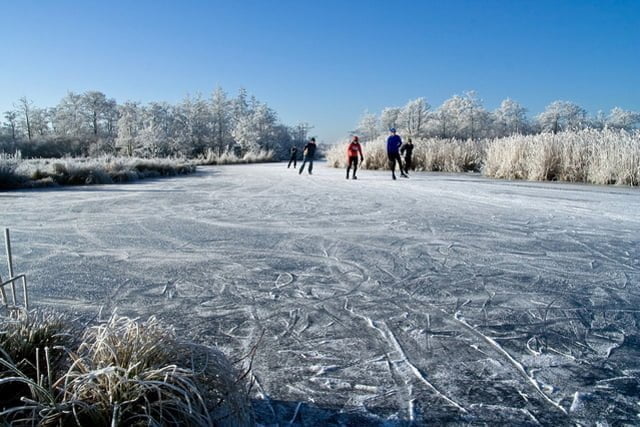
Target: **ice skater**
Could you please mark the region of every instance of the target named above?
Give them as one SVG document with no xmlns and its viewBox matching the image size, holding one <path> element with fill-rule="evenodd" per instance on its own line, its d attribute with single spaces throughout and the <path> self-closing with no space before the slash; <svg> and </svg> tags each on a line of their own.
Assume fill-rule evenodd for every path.
<svg viewBox="0 0 640 427">
<path fill-rule="evenodd" d="M 353 172 L 352 179 L 356 180 L 357 178 L 356 174 L 358 165 L 358 154 L 360 158 L 360 163 L 364 162 L 363 161 L 363 156 L 361 147 L 358 136 L 353 136 L 352 140 L 347 149 L 347 156 L 348 166 L 346 172 L 346 179 L 349 179 L 350 171 L 353 164 Z"/>
<path fill-rule="evenodd" d="M 413 143 L 411 138 L 408 138 L 408 142 L 403 145 L 400 150 L 400 154 L 404 154 L 405 166 L 405 174 L 409 175 L 409 170 L 413 170 L 412 154 L 414 147 Z"/>
<path fill-rule="evenodd" d="M 297 166 L 297 154 L 298 150 L 297 146 L 293 145 L 290 150 L 290 160 L 288 164 L 288 168 L 290 168 L 292 162 L 293 162 L 294 170 Z"/>
<path fill-rule="evenodd" d="M 316 141 L 313 136 L 305 146 L 303 150 L 303 162 L 299 170 L 299 174 L 302 174 L 306 163 L 309 162 L 308 172 L 311 176 L 313 167 L 313 162 L 316 149 Z"/>
<path fill-rule="evenodd" d="M 400 173 L 402 177 L 407 178 L 409 177 L 404 173 L 399 151 L 402 145 L 402 141 L 399 135 L 396 134 L 396 129 L 391 127 L 390 131 L 391 135 L 387 138 L 387 152 L 389 161 L 389 165 L 392 173 L 392 179 L 396 181 L 395 169 L 395 165 L 397 161 Z"/>
</svg>

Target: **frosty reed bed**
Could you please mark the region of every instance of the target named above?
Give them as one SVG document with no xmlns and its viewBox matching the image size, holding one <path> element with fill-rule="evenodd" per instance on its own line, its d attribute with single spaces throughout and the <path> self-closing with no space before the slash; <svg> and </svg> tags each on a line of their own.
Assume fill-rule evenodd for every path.
<svg viewBox="0 0 640 427">
<path fill-rule="evenodd" d="M 640 186 L 640 131 L 586 129 L 555 134 L 549 133 L 530 135 L 515 135 L 503 138 L 478 141 L 466 140 L 425 139 L 415 141 L 413 161 L 416 170 L 451 172 L 481 171 L 485 176 L 502 179 L 519 179 L 537 181 L 560 181 Z M 381 138 L 363 145 L 365 169 L 389 169 L 385 139 Z M 327 163 L 332 167 L 346 167 L 346 144 L 337 144 L 327 151 Z"/>
<path fill-rule="evenodd" d="M 535 181 L 550 180 L 636 186 L 640 185 L 640 131 L 628 132 L 621 130 L 600 130 L 588 129 L 575 132 L 566 132 L 555 134 L 548 133 L 535 135 L 517 135 L 491 141 L 487 144 L 485 163 L 483 171 L 486 176 L 507 179 L 522 179 Z"/>
<path fill-rule="evenodd" d="M 239 164 L 261 163 L 274 161 L 275 155 L 272 150 L 249 151 L 243 155 L 238 155 L 230 151 L 226 151 L 220 154 L 216 153 L 214 150 L 208 149 L 203 156 L 199 157 L 195 162 L 199 165 L 216 165 Z"/>
<path fill-rule="evenodd" d="M 222 354 L 212 349 L 178 342 L 174 329 L 152 317 L 144 321 L 113 315 L 107 321 L 72 334 L 66 321 L 54 313 L 13 312 L 0 318 L 0 424 L 15 425 L 90 425 L 95 426 L 134 425 L 186 425 L 201 426 L 224 425 L 244 426 L 253 424 L 253 417 L 246 389 L 240 375 Z M 82 337 L 72 342 L 74 336 Z"/>
<path fill-rule="evenodd" d="M 422 139 L 414 142 L 413 165 L 416 170 L 425 171 L 459 172 L 474 171 L 479 171 L 483 157 L 484 149 L 484 142 L 449 139 L 445 140 L 432 138 L 433 139 Z M 389 169 L 389 163 L 386 150 L 386 138 L 380 138 L 363 144 L 364 160 L 363 169 Z M 336 144 L 328 150 L 326 156 L 329 167 L 346 167 L 347 144 Z"/>
<path fill-rule="evenodd" d="M 181 159 L 166 158 L 162 159 L 151 159 L 103 156 L 96 158 L 29 159 L 11 158 L 0 158 L 0 188 L 39 187 L 57 185 L 77 185 L 106 184 L 127 182 L 146 178 L 194 173 L 196 167 L 192 162 Z"/>
</svg>

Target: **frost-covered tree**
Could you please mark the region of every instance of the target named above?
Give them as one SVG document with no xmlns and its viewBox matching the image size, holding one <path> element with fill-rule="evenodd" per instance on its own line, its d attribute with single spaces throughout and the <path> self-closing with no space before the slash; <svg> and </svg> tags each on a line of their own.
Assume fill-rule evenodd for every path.
<svg viewBox="0 0 640 427">
<path fill-rule="evenodd" d="M 382 110 L 380 117 L 380 128 L 382 133 L 386 133 L 392 128 L 399 128 L 399 117 L 402 109 L 398 107 L 387 107 Z"/>
<path fill-rule="evenodd" d="M 256 128 L 253 124 L 251 116 L 243 116 L 236 120 L 236 123 L 233 130 L 233 135 L 239 154 L 243 154 L 247 152 L 259 150 L 258 139 L 258 133 Z"/>
<path fill-rule="evenodd" d="M 277 116 L 274 110 L 273 110 L 263 103 L 257 103 L 252 114 L 252 124 L 256 129 L 258 146 L 266 150 L 273 149 L 275 145 L 274 136 L 274 128 L 277 123 Z"/>
<path fill-rule="evenodd" d="M 374 139 L 378 136 L 379 132 L 379 123 L 378 119 L 376 115 L 365 111 L 362 116 L 357 127 L 356 131 L 360 136 L 363 141 L 370 141 Z"/>
<path fill-rule="evenodd" d="M 528 122 L 526 114 L 526 109 L 517 102 L 509 98 L 507 98 L 501 102 L 500 107 L 493 112 L 494 120 L 494 134 L 499 137 L 508 136 L 513 134 L 524 133 L 528 131 Z"/>
<path fill-rule="evenodd" d="M 588 127 L 601 130 L 605 128 L 607 120 L 607 115 L 602 110 L 598 110 L 594 116 L 589 119 L 588 123 Z"/>
<path fill-rule="evenodd" d="M 240 88 L 237 97 L 231 101 L 232 117 L 234 123 L 243 119 L 250 115 L 251 111 L 250 112 L 249 97 L 247 92 L 245 88 Z"/>
<path fill-rule="evenodd" d="M 237 145 L 238 151 L 242 154 L 252 151 L 254 152 L 263 149 L 276 149 L 276 142 L 274 138 L 277 121 L 277 117 L 274 111 L 265 104 L 261 103 L 254 99 L 250 103 L 248 109 L 244 110 L 243 115 L 235 119 L 235 125 L 232 134 Z"/>
<path fill-rule="evenodd" d="M 296 144 L 302 144 L 306 142 L 310 131 L 313 127 L 309 123 L 305 122 L 301 122 L 294 126 L 289 130 L 292 142 Z"/>
<path fill-rule="evenodd" d="M 586 110 L 574 103 L 566 101 L 554 101 L 546 107 L 545 111 L 537 116 L 537 122 L 542 132 L 551 132 L 556 133 L 567 130 L 577 130 L 586 127 L 587 121 Z"/>
<path fill-rule="evenodd" d="M 465 107 L 464 99 L 458 95 L 454 95 L 454 96 L 444 101 L 442 105 L 438 108 L 432 116 L 432 133 L 441 138 L 447 138 L 460 137 L 461 132 L 461 128 L 460 124 L 461 120 L 461 113 Z"/>
<path fill-rule="evenodd" d="M 429 115 L 428 132 L 431 135 L 442 138 L 477 139 L 489 136 L 491 132 L 491 127 L 492 123 L 491 116 L 483 107 L 482 102 L 474 91 L 468 91 L 461 96 L 457 94 L 443 102 L 443 103 L 433 114 Z"/>
<path fill-rule="evenodd" d="M 17 119 L 18 114 L 14 111 L 7 111 L 3 114 L 6 120 L 5 126 L 8 130 L 10 135 L 11 135 L 11 140 L 15 142 L 16 141 Z"/>
<path fill-rule="evenodd" d="M 23 128 L 26 132 L 29 141 L 31 141 L 32 137 L 31 114 L 33 106 L 33 102 L 25 97 L 19 99 L 17 106 L 19 112 L 21 116 L 21 123 Z"/>
<path fill-rule="evenodd" d="M 134 102 L 125 102 L 123 105 L 119 106 L 119 118 L 117 122 L 117 137 L 115 143 L 117 149 L 126 155 L 132 156 L 138 145 L 138 138 L 143 125 L 142 122 L 142 116 L 139 104 Z"/>
<path fill-rule="evenodd" d="M 423 135 L 426 128 L 428 114 L 431 107 L 425 100 L 424 98 L 419 98 L 409 101 L 401 110 L 398 119 L 399 126 L 409 137 L 418 137 Z"/>
<path fill-rule="evenodd" d="M 96 138 L 100 136 L 108 136 L 112 124 L 108 123 L 114 119 L 113 111 L 115 110 L 116 106 L 115 100 L 107 98 L 104 93 L 97 91 L 88 91 L 81 95 L 81 99 L 82 113 L 87 124 L 83 125 L 89 129 L 91 134 Z"/>
<path fill-rule="evenodd" d="M 484 108 L 481 100 L 475 91 L 470 91 L 465 93 L 462 99 L 462 109 L 459 113 L 460 137 L 471 139 L 476 139 L 488 136 L 491 123 L 491 119 L 490 115 Z"/>
<path fill-rule="evenodd" d="M 211 127 L 212 119 L 207 101 L 199 94 L 194 97 L 187 96 L 180 106 L 181 111 L 184 116 L 191 154 L 197 154 L 202 153 L 211 145 L 210 141 L 212 136 Z"/>
<path fill-rule="evenodd" d="M 59 103 L 55 108 L 54 127 L 57 135 L 65 137 L 81 137 L 90 133 L 86 125 L 82 95 L 73 92 L 69 92 Z"/>
<path fill-rule="evenodd" d="M 181 148 L 175 144 L 174 135 L 174 124 L 175 116 L 172 108 L 169 104 L 162 102 L 152 102 L 147 106 L 142 109 L 142 128 L 138 136 L 137 153 L 144 156 L 164 156 L 179 153 Z"/>
<path fill-rule="evenodd" d="M 211 120 L 212 144 L 212 148 L 220 155 L 224 152 L 229 149 L 233 142 L 231 132 L 232 128 L 231 115 L 231 103 L 228 99 L 225 91 L 221 87 L 217 87 L 212 94 L 210 109 Z"/>
<path fill-rule="evenodd" d="M 610 112 L 608 117 L 606 119 L 606 126 L 611 128 L 618 129 L 631 130 L 635 128 L 640 124 L 640 113 L 632 111 L 622 109 L 618 107 L 614 107 Z"/>
<path fill-rule="evenodd" d="M 47 136 L 50 132 L 50 127 L 49 123 L 50 119 L 49 113 L 47 109 L 45 109 L 34 107 L 31 112 L 31 118 L 30 122 L 33 135 L 41 138 Z"/>
</svg>

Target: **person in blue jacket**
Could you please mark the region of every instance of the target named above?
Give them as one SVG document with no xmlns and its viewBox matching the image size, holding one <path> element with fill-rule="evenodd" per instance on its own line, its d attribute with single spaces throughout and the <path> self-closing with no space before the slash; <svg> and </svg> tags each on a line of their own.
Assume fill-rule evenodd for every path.
<svg viewBox="0 0 640 427">
<path fill-rule="evenodd" d="M 395 180 L 396 179 L 395 170 L 395 165 L 397 161 L 397 163 L 402 177 L 407 178 L 409 177 L 404 173 L 401 160 L 400 153 L 400 148 L 402 145 L 402 140 L 399 135 L 396 134 L 396 129 L 391 127 L 390 131 L 391 135 L 387 138 L 387 151 L 389 162 L 390 168 L 392 172 L 392 179 Z"/>
</svg>

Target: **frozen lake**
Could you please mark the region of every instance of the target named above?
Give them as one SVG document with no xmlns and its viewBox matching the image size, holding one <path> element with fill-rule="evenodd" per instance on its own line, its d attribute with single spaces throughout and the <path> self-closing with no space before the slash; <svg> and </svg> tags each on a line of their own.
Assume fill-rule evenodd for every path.
<svg viewBox="0 0 640 427">
<path fill-rule="evenodd" d="M 155 315 L 177 326 L 184 334 L 237 356 L 246 353 L 264 333 L 253 365 L 255 406 L 260 424 L 327 425 L 393 425 L 510 423 L 524 425 L 640 423 L 640 193 L 638 189 L 567 184 L 496 181 L 475 175 L 414 173 L 409 180 L 392 181 L 389 172 L 359 171 L 359 181 L 344 180 L 344 172 L 317 164 L 313 176 L 301 175 L 282 164 L 201 167 L 196 175 L 120 185 L 0 192 L 0 226 L 11 228 L 16 270 L 27 273 L 34 305 L 51 305 L 81 313 L 96 312 L 100 306 L 134 316 Z"/>
</svg>

